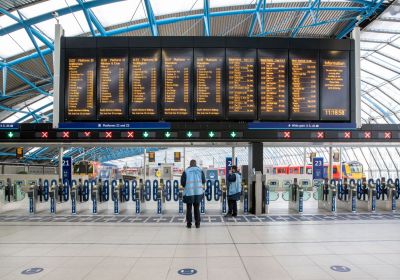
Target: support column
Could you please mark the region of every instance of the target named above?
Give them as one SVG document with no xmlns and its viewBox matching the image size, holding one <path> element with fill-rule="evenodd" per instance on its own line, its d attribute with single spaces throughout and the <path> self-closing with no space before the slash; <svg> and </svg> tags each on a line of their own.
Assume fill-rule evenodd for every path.
<svg viewBox="0 0 400 280">
<path fill-rule="evenodd" d="M 249 212 L 257 215 L 262 213 L 263 205 L 263 195 L 264 191 L 262 187 L 262 183 L 261 181 L 263 170 L 263 142 L 253 142 L 249 144 L 249 150 L 248 154 L 249 158 L 248 163 L 249 163 L 248 168 L 248 174 L 243 174 L 243 176 L 248 176 L 248 180 L 249 184 Z M 256 180 L 256 173 L 258 174 L 257 179 L 257 183 Z"/>
<path fill-rule="evenodd" d="M 64 148 L 61 146 L 59 149 L 59 167 L 58 165 L 59 171 L 59 179 L 63 180 L 62 179 L 63 167 L 63 156 Z"/>
<path fill-rule="evenodd" d="M 235 147 L 232 147 L 232 165 L 236 165 L 236 160 Z"/>
<path fill-rule="evenodd" d="M 183 147 L 183 169 L 186 170 L 186 149 L 187 148 Z"/>
<path fill-rule="evenodd" d="M 143 164 L 144 162 L 143 169 L 143 173 L 144 171 L 143 178 L 143 183 L 145 183 L 146 179 L 146 170 L 147 172 L 146 168 L 147 170 L 146 165 L 147 164 L 146 161 L 147 149 L 145 146 L 143 156 Z"/>
<path fill-rule="evenodd" d="M 64 34 L 64 31 L 61 25 L 58 22 L 55 26 L 54 50 L 53 59 L 54 78 L 53 83 L 53 128 L 58 128 L 59 122 L 60 106 L 61 108 L 62 103 L 60 103 L 60 82 L 61 60 L 61 39 Z"/>
<path fill-rule="evenodd" d="M 332 165 L 333 157 L 333 153 L 332 146 L 329 146 L 329 155 L 328 164 L 329 168 L 328 168 L 329 170 L 328 174 L 329 182 L 333 177 L 333 163 Z"/>
<path fill-rule="evenodd" d="M 339 150 L 339 166 L 340 170 L 339 168 L 340 179 L 344 180 L 343 179 L 343 176 L 342 167 L 343 169 L 342 164 L 342 147 L 340 147 Z"/>
<path fill-rule="evenodd" d="M 354 55 L 355 57 L 354 61 L 355 63 L 354 68 L 355 78 L 354 76 L 355 84 L 354 82 L 355 98 L 355 120 L 358 128 L 360 128 L 362 124 L 361 117 L 361 77 L 360 56 L 360 26 L 355 26 L 351 34 L 351 38 L 354 39 Z"/>
<path fill-rule="evenodd" d="M 6 96 L 7 86 L 7 66 L 4 66 L 2 69 L 3 73 L 2 71 L 3 79 L 3 86 L 2 95 L 5 96 Z"/>
<path fill-rule="evenodd" d="M 307 174 L 306 167 L 307 169 L 307 149 L 308 148 L 304 147 L 303 156 L 303 174 Z"/>
</svg>

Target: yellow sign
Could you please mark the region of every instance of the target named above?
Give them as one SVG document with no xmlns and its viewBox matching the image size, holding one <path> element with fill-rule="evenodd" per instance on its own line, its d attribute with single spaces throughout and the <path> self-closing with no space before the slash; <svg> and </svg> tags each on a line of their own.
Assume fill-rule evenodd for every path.
<svg viewBox="0 0 400 280">
<path fill-rule="evenodd" d="M 18 159 L 22 159 L 23 157 L 23 147 L 17 147 L 16 150 L 16 158 Z"/>
<path fill-rule="evenodd" d="M 149 152 L 149 162 L 155 162 L 155 152 Z"/>
<path fill-rule="evenodd" d="M 181 152 L 174 152 L 174 162 L 180 162 L 181 160 Z"/>
<path fill-rule="evenodd" d="M 160 178 L 161 177 L 161 173 L 160 170 L 157 170 L 155 176 L 156 174 L 156 177 Z"/>
</svg>

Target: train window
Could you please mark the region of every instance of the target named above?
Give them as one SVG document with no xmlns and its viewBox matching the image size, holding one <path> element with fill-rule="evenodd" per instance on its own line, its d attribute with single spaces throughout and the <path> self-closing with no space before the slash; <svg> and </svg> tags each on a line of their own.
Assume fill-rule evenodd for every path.
<svg viewBox="0 0 400 280">
<path fill-rule="evenodd" d="M 312 173 L 312 168 L 308 168 L 306 169 L 307 173 L 307 174 L 311 175 Z"/>
<path fill-rule="evenodd" d="M 289 168 L 289 173 L 292 174 L 294 173 L 294 168 L 290 167 L 292 168 Z"/>
<path fill-rule="evenodd" d="M 303 174 L 304 172 L 304 167 L 300 167 L 300 174 Z"/>
<path fill-rule="evenodd" d="M 338 173 L 338 171 L 337 167 L 333 167 L 333 172 L 334 174 Z"/>
<path fill-rule="evenodd" d="M 274 174 L 278 173 L 276 172 L 276 168 L 273 168 L 273 174 Z"/>
</svg>

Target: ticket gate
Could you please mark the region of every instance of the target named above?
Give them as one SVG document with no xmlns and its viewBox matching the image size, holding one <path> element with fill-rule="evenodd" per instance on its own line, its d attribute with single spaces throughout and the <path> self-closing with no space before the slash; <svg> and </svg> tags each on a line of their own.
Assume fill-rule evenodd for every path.
<svg viewBox="0 0 400 280">
<path fill-rule="evenodd" d="M 37 206 L 38 190 L 38 186 L 37 186 L 35 181 L 31 181 L 27 187 L 25 188 L 24 189 L 28 196 L 28 210 L 29 214 L 36 214 Z"/>
<path fill-rule="evenodd" d="M 222 178 L 221 181 L 221 185 L 220 189 L 221 193 L 220 199 L 221 207 L 221 212 L 222 214 L 226 214 L 227 212 L 227 198 L 228 200 L 227 193 L 227 189 L 226 182 L 224 178 Z"/>
<path fill-rule="evenodd" d="M 22 181 L 18 181 L 16 180 L 13 184 L 10 178 L 7 178 L 7 179 L 6 183 L 2 186 L 0 186 L 0 195 L 1 199 L 0 201 L 3 205 L 4 204 L 15 202 L 23 200 L 25 196 L 25 192 L 23 192 L 22 187 L 25 183 Z"/>
<path fill-rule="evenodd" d="M 304 200 L 304 190 L 303 186 L 297 184 L 297 178 L 294 178 L 293 182 L 294 183 L 290 185 L 289 190 L 289 209 L 301 214 L 304 212 L 304 208 L 303 204 Z"/>
<path fill-rule="evenodd" d="M 388 184 L 383 176 L 380 180 L 379 178 L 375 181 L 376 191 L 376 208 L 380 210 L 389 211 L 395 211 L 396 209 L 396 204 L 393 205 L 392 200 L 392 194 L 394 193 L 391 191 L 395 188 L 392 180 L 390 179 L 389 178 Z M 390 181 L 390 185 L 389 187 L 389 183 Z"/>
<path fill-rule="evenodd" d="M 58 193 L 59 193 L 58 189 L 59 185 L 57 184 L 56 180 L 52 180 L 51 185 L 49 189 L 50 208 L 50 213 L 52 214 L 56 214 L 57 212 L 57 205 Z"/>
<path fill-rule="evenodd" d="M 357 208 L 356 207 L 356 186 L 354 178 L 353 180 L 352 178 L 349 182 L 346 177 L 343 181 L 339 179 L 337 186 L 337 209 L 341 209 L 355 213 Z"/>
<path fill-rule="evenodd" d="M 153 183 L 153 191 L 156 190 L 156 194 L 157 210 L 157 214 L 164 214 L 165 210 L 165 186 L 163 178 L 162 180 L 161 178 L 159 184 L 157 180 L 154 180 Z"/>
<path fill-rule="evenodd" d="M 102 181 L 103 180 L 99 179 L 97 185 L 95 181 L 92 181 L 90 190 L 91 189 L 90 193 L 92 204 L 92 214 L 96 215 L 97 214 L 99 213 L 99 206 L 102 202 Z"/>
<path fill-rule="evenodd" d="M 357 180 L 357 209 L 364 211 L 371 212 L 375 212 L 376 208 L 376 188 L 373 179 L 370 179 L 367 184 L 367 181 L 365 177 L 363 180 Z"/>
<path fill-rule="evenodd" d="M 179 186 L 178 193 L 178 213 L 181 215 L 185 214 L 184 213 L 183 200 L 183 196 L 184 190 L 183 186 Z"/>
<path fill-rule="evenodd" d="M 398 195 L 397 188 L 393 179 L 388 179 L 387 182 L 386 186 L 387 202 L 386 209 L 395 212 L 397 209 L 397 201 Z"/>
<path fill-rule="evenodd" d="M 242 183 L 242 189 L 241 204 L 241 208 L 243 212 L 244 215 L 247 215 L 249 212 L 249 191 L 247 183 L 246 185 L 246 180 L 243 179 L 241 185 Z"/>
<path fill-rule="evenodd" d="M 71 190 L 70 191 L 71 209 L 71 214 L 73 215 L 77 214 L 77 196 L 78 198 L 77 190 L 78 192 L 77 187 L 75 180 L 72 184 Z"/>
<path fill-rule="evenodd" d="M 112 182 L 112 191 L 113 209 L 113 213 L 117 215 L 121 213 L 125 208 L 125 185 L 122 180 L 123 179 L 119 179 L 118 184 L 116 184 L 116 180 Z"/>
<path fill-rule="evenodd" d="M 139 183 L 137 183 L 137 180 L 133 180 L 132 183 L 132 199 L 135 203 L 135 212 L 136 214 L 140 214 L 144 212 L 146 208 L 145 189 L 143 181 L 143 179 L 139 179 Z"/>
<path fill-rule="evenodd" d="M 279 198 L 278 189 L 280 185 L 280 184 L 279 180 L 273 179 L 269 179 L 266 183 L 264 189 L 264 202 L 263 204 L 264 208 L 262 212 L 266 214 L 268 214 L 270 210 L 269 208 L 270 206 L 270 202 L 273 201 L 277 200 Z"/>
<path fill-rule="evenodd" d="M 325 178 L 324 183 L 323 185 L 318 188 L 318 208 L 320 209 L 324 209 L 330 212 L 334 213 L 336 212 L 337 198 L 336 199 L 337 194 L 337 190 L 336 181 L 332 179 L 329 183 L 329 178 Z"/>
</svg>

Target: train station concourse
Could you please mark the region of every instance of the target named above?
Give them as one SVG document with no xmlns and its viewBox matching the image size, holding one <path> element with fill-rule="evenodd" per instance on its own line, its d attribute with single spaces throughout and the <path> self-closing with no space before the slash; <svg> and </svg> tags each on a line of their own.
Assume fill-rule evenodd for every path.
<svg viewBox="0 0 400 280">
<path fill-rule="evenodd" d="M 400 279 L 400 0 L 10 0 L 0 0 L 0 279 L 114 280 L 143 279 L 291 279 Z"/>
</svg>

